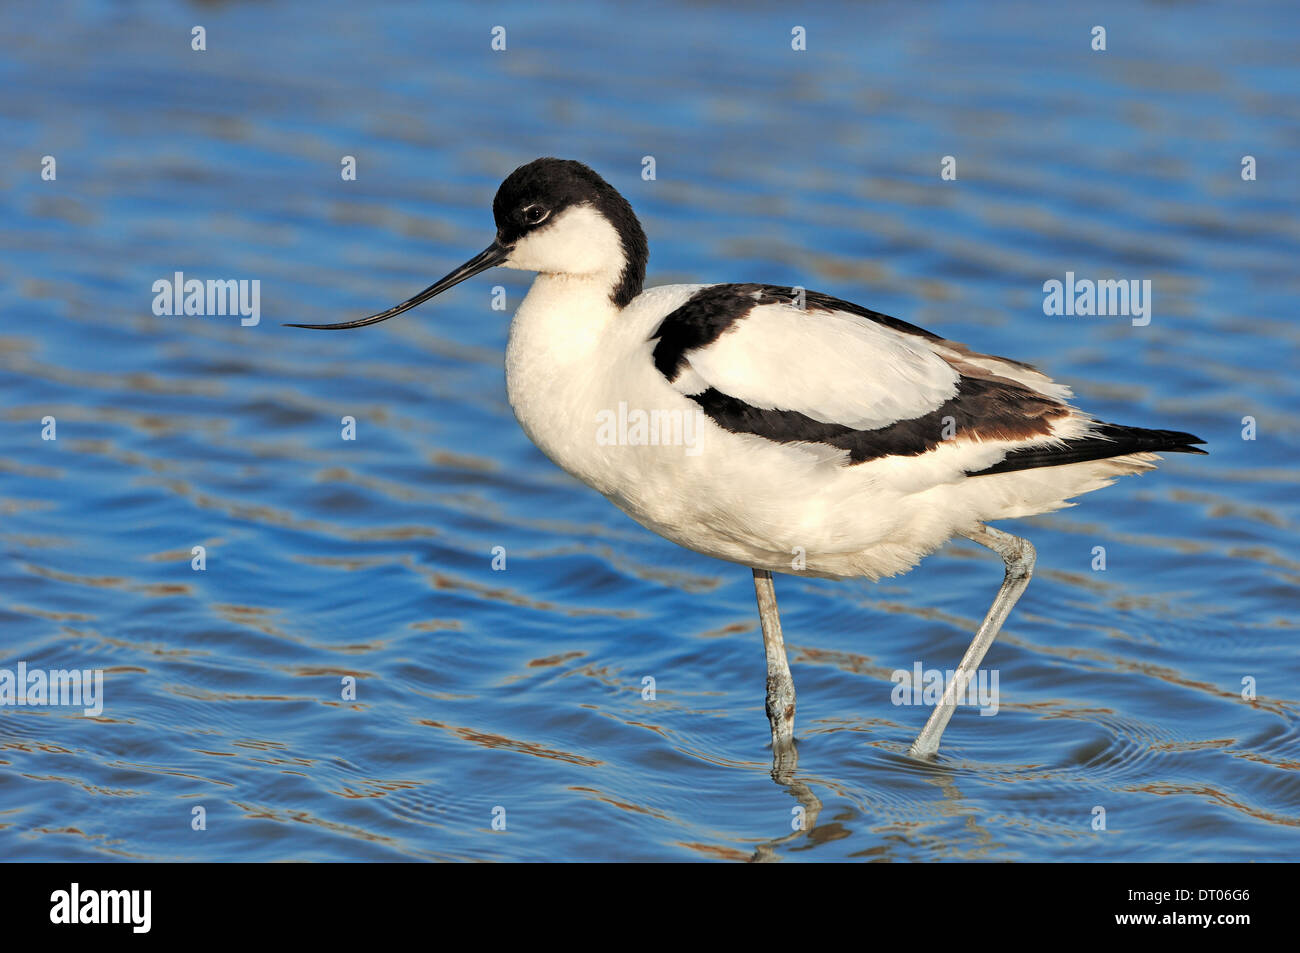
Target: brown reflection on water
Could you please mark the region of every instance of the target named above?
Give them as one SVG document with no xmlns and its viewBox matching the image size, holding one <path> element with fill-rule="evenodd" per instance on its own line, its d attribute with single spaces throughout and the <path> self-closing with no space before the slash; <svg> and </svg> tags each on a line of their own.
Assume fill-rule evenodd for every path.
<svg viewBox="0 0 1300 953">
<path fill-rule="evenodd" d="M 602 761 L 588 758 L 575 754 L 548 748 L 531 742 L 521 741 L 463 726 L 454 726 L 427 719 L 417 719 L 416 723 L 450 732 L 468 742 L 487 748 L 511 751 L 586 767 L 594 767 L 602 765 Z"/>
</svg>

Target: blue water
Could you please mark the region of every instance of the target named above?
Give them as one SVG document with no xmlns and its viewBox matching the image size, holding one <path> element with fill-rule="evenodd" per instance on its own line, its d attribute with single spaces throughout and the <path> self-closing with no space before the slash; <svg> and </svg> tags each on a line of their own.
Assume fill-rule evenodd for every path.
<svg viewBox="0 0 1300 953">
<path fill-rule="evenodd" d="M 66 707 L 0 707 L 0 856 L 5 859 L 1280 860 L 1300 854 L 1300 700 L 1296 309 L 1300 288 L 1300 16 L 1292 4 L 1089 4 L 820 4 L 815 12 L 681 4 L 635 22 L 606 4 L 382 5 L 330 3 L 48 3 L 0 7 L 0 667 L 102 669 L 106 704 L 97 718 Z M 804 285 L 869 305 L 978 348 L 1035 362 L 1076 389 L 1080 404 L 1103 419 L 1196 432 L 1212 450 L 1086 497 L 1076 509 L 1006 525 L 1037 544 L 1040 569 L 986 661 L 1001 677 L 998 715 L 960 709 L 932 766 L 905 757 L 927 710 L 890 704 L 894 669 L 955 666 L 1002 576 L 995 556 L 955 542 L 907 576 L 880 583 L 777 579 L 799 702 L 800 770 L 792 783 L 773 783 L 763 702 L 764 662 L 749 573 L 660 541 L 550 464 L 518 430 L 504 396 L 501 352 L 528 275 L 495 271 L 379 328 L 330 335 L 281 327 L 281 322 L 354 319 L 405 299 L 489 243 L 494 186 L 516 165 L 542 154 L 584 159 L 629 197 L 651 236 L 650 282 L 755 280 Z M 1066 274 L 1152 280 L 1152 321 L 1043 315 L 1042 283 Z M 154 316 L 152 284 L 174 274 L 261 281 L 261 319 Z M 1107 27 L 1107 51 L 1090 50 L 1092 26 Z M 190 49 L 192 26 L 206 28 L 206 51 Z M 807 50 L 791 50 L 793 26 L 806 27 Z M 945 155 L 957 159 L 956 181 L 938 176 Z"/>
</svg>

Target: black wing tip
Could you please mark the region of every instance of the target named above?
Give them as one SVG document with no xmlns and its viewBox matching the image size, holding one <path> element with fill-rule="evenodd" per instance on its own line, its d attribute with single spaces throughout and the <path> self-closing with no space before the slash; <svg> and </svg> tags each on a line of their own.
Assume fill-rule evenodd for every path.
<svg viewBox="0 0 1300 953">
<path fill-rule="evenodd" d="M 1117 450 L 1129 452 L 1182 452 L 1203 455 L 1207 455 L 1209 451 L 1198 449 L 1196 445 L 1206 445 L 1206 440 L 1187 432 L 1158 429 L 1152 429 L 1105 423 L 1099 426 L 1094 434 L 1090 435 L 1093 439 L 1099 438 L 1113 442 Z M 1121 452 L 1114 455 L 1125 455 Z"/>
<path fill-rule="evenodd" d="M 1184 453 L 1196 455 L 1208 455 L 1208 451 L 1194 445 L 1207 443 L 1191 433 L 1166 430 L 1158 430 L 1111 424 L 1100 424 L 1093 434 L 1066 441 L 1065 446 L 1030 448 L 1012 451 L 999 463 L 979 471 L 968 472 L 967 476 L 979 476 L 1110 459 L 1141 453 Z"/>
</svg>

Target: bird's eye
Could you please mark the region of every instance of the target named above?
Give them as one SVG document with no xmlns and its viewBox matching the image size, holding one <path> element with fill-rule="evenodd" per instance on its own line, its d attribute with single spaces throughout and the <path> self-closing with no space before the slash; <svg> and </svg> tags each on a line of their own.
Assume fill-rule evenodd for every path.
<svg viewBox="0 0 1300 953">
<path fill-rule="evenodd" d="M 524 220 L 530 224 L 537 224 L 545 220 L 550 215 L 550 210 L 540 205 L 530 205 L 523 209 Z"/>
</svg>

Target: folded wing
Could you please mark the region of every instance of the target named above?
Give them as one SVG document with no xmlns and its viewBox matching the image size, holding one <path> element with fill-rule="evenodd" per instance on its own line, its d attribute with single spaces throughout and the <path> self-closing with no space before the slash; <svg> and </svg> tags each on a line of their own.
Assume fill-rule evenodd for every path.
<svg viewBox="0 0 1300 953">
<path fill-rule="evenodd" d="M 815 292 L 757 284 L 731 284 L 705 287 L 665 318 L 654 335 L 654 363 L 675 388 L 695 401 L 720 427 L 781 443 L 819 445 L 841 451 L 844 466 L 895 457 L 914 457 L 943 450 L 956 475 L 975 476 L 1160 450 L 1196 452 L 1189 444 L 1202 442 L 1190 434 L 1101 424 L 1069 405 L 1070 390 L 1023 363 L 972 351 L 906 322 Z"/>
</svg>

